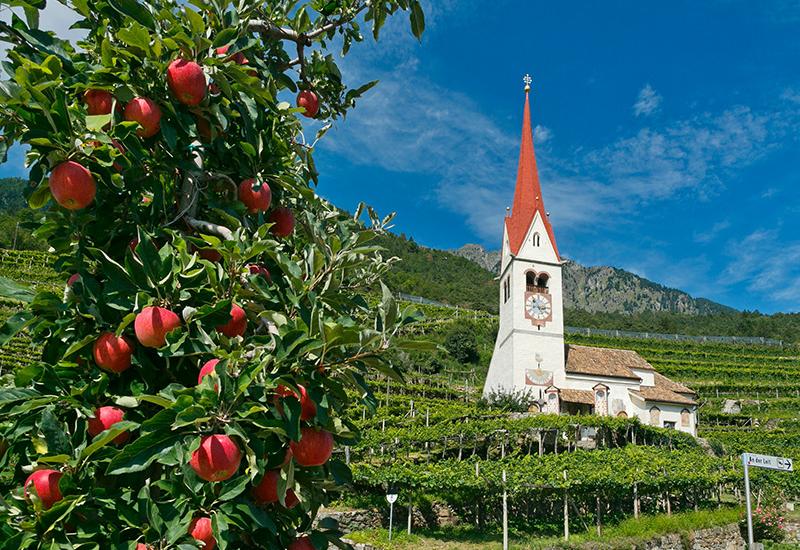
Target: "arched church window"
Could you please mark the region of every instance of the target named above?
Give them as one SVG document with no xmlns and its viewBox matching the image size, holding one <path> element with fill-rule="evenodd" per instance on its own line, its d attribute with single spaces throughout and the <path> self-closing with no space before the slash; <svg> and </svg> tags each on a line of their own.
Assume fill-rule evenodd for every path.
<svg viewBox="0 0 800 550">
<path fill-rule="evenodd" d="M 526 290 L 533 293 L 536 289 L 536 273 L 532 271 L 528 271 L 526 274 Z"/>
<path fill-rule="evenodd" d="M 654 406 L 650 410 L 650 425 L 660 427 L 660 412 L 661 412 L 659 408 Z"/>
<path fill-rule="evenodd" d="M 681 423 L 682 427 L 690 427 L 690 418 L 691 412 L 687 409 L 683 409 L 681 412 Z"/>
<path fill-rule="evenodd" d="M 540 236 L 538 233 L 534 233 L 534 234 L 532 238 L 533 246 L 538 247 L 540 246 Z"/>
<path fill-rule="evenodd" d="M 628 416 L 626 412 L 625 411 L 621 411 L 616 414 L 617 418 L 628 418 Z"/>
<path fill-rule="evenodd" d="M 547 274 L 543 273 L 538 276 L 536 280 L 536 284 L 537 288 L 542 289 L 547 289 L 548 287 L 549 277 Z"/>
</svg>

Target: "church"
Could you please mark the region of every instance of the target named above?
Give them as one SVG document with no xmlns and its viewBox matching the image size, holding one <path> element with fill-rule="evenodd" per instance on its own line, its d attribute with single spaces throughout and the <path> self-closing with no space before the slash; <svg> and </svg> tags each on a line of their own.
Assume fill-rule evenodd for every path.
<svg viewBox="0 0 800 550">
<path fill-rule="evenodd" d="M 661 375 L 635 351 L 566 344 L 564 338 L 562 264 L 549 216 L 545 209 L 535 158 L 529 104 L 530 77 L 526 76 L 522 137 L 513 206 L 505 216 L 500 266 L 499 329 L 484 389 L 485 396 L 493 392 L 528 391 L 535 400 L 530 410 L 558 414 L 586 414 L 609 415 L 622 418 L 637 417 L 643 423 L 659 427 L 672 428 L 696 435 L 697 413 L 696 395 L 692 390 Z"/>
</svg>

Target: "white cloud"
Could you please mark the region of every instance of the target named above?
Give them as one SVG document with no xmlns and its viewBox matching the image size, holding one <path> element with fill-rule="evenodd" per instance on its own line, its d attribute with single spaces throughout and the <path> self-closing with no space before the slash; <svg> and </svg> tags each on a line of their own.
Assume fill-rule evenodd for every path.
<svg viewBox="0 0 800 550">
<path fill-rule="evenodd" d="M 662 102 L 662 96 L 657 93 L 651 86 L 650 84 L 646 84 L 640 91 L 636 101 L 633 106 L 633 109 L 635 116 L 649 116 L 658 110 Z"/>
<path fill-rule="evenodd" d="M 694 235 L 694 241 L 700 243 L 705 244 L 712 241 L 723 231 L 731 227 L 731 222 L 727 220 L 721 220 L 723 221 L 717 222 L 705 231 L 695 232 Z"/>
<path fill-rule="evenodd" d="M 535 145 L 539 145 L 543 144 L 548 141 L 553 137 L 552 131 L 548 128 L 544 126 L 540 125 L 536 125 L 533 129 L 533 139 Z"/>
<path fill-rule="evenodd" d="M 729 241 L 727 248 L 727 254 L 730 260 L 718 282 L 721 286 L 727 287 L 740 286 L 752 293 L 758 293 L 761 297 L 758 302 L 769 302 L 773 303 L 790 302 L 797 304 L 800 299 L 800 241 L 787 239 L 778 229 L 767 229 L 759 228 L 741 239 Z M 794 310 L 799 310 L 795 305 Z"/>
</svg>

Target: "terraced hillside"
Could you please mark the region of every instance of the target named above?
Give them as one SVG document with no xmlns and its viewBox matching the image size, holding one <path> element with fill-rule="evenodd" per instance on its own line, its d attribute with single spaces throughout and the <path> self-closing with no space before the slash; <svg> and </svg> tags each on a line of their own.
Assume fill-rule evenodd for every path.
<svg viewBox="0 0 800 550">
<path fill-rule="evenodd" d="M 636 350 L 660 372 L 700 392 L 700 441 L 675 431 L 647 426 L 638 420 L 588 416 L 576 417 L 521 414 L 519 403 L 509 400 L 491 406 L 480 400 L 480 391 L 494 341 L 497 320 L 487 312 L 420 306 L 427 318 L 410 329 L 407 337 L 432 339 L 442 345 L 437 353 L 397 353 L 393 359 L 406 370 L 405 381 L 374 379 L 375 392 L 346 419 L 364 430 L 362 439 L 336 451 L 352 468 L 351 488 L 341 494 L 341 504 L 352 507 L 383 509 L 385 492 L 391 488 L 400 492 L 399 507 L 413 506 L 417 511 L 417 528 L 445 505 L 467 529 L 490 533 L 499 526 L 502 494 L 507 492 L 513 528 L 519 533 L 551 536 L 563 530 L 565 505 L 574 531 L 613 524 L 639 514 L 675 513 L 741 502 L 741 472 L 737 455 L 744 451 L 782 454 L 800 459 L 800 351 L 797 347 L 751 346 L 569 335 L 569 342 Z M 0 253 L 0 275 L 61 293 L 63 285 L 44 255 L 36 253 Z M 800 499 L 800 475 L 754 472 L 754 489 L 764 503 Z M 15 372 L 38 357 L 24 338 L 14 338 L 0 353 L 0 374 Z M 13 300 L 0 303 L 0 316 L 7 317 L 19 306 Z"/>
</svg>

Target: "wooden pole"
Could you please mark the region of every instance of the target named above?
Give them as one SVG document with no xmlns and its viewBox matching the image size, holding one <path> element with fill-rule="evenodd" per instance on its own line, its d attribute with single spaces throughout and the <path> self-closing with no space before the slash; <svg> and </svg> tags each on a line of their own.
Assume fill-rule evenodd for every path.
<svg viewBox="0 0 800 550">
<path fill-rule="evenodd" d="M 563 505 L 564 527 L 564 540 L 567 541 L 569 540 L 569 512 L 568 501 L 569 503 L 568 491 L 566 487 L 567 473 L 566 469 L 563 472 L 563 478 L 565 482 L 565 486 L 563 498 Z"/>
<path fill-rule="evenodd" d="M 412 531 L 412 524 L 413 508 L 411 500 L 409 496 L 408 508 L 407 529 L 407 533 L 410 535 Z"/>
<path fill-rule="evenodd" d="M 508 540 L 508 515 L 507 492 L 506 482 L 507 478 L 505 469 L 502 473 L 503 487 L 503 494 L 502 498 L 503 506 L 503 550 L 508 550 L 509 541 Z"/>
<path fill-rule="evenodd" d="M 634 503 L 634 515 L 635 519 L 639 518 L 640 509 L 640 505 L 638 489 L 638 483 L 634 483 L 633 487 Z"/>
<path fill-rule="evenodd" d="M 598 494 L 596 497 L 596 532 L 598 536 L 601 536 L 602 525 L 601 512 L 601 502 L 600 497 Z"/>
</svg>

